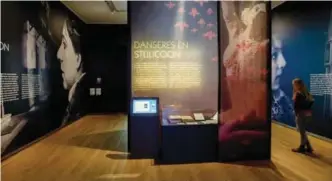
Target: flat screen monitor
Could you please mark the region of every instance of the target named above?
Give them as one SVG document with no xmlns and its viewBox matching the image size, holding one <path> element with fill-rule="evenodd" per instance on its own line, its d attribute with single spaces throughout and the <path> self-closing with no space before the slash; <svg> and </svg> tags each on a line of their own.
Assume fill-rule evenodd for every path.
<svg viewBox="0 0 332 181">
<path fill-rule="evenodd" d="M 134 115 L 140 114 L 144 115 L 148 114 L 151 115 L 158 114 L 158 98 L 133 98 L 132 101 L 132 114 L 136 114 Z"/>
</svg>

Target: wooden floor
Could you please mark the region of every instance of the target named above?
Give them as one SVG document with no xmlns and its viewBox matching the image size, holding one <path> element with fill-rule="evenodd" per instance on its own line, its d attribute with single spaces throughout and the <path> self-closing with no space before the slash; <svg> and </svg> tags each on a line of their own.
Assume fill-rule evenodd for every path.
<svg viewBox="0 0 332 181">
<path fill-rule="evenodd" d="M 313 156 L 291 153 L 291 147 L 297 146 L 299 137 L 296 131 L 277 125 L 273 124 L 272 155 L 272 161 L 237 163 L 228 164 L 216 163 L 177 165 L 154 166 L 152 160 L 127 160 L 126 147 L 127 143 L 126 124 L 126 117 L 122 115 L 112 115 L 108 116 L 88 116 L 82 119 L 39 142 L 8 159 L 2 162 L 2 180 L 7 181 L 126 181 L 243 181 L 282 181 L 286 180 L 305 181 L 332 181 L 332 144 L 315 138 L 311 138 L 314 147 L 317 153 Z"/>
</svg>

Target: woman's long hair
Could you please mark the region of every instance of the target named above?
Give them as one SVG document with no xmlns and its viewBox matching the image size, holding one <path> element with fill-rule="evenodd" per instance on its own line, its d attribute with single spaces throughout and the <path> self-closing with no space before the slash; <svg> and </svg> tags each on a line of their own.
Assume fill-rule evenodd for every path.
<svg viewBox="0 0 332 181">
<path fill-rule="evenodd" d="M 293 96 L 294 99 L 297 91 L 298 91 L 304 95 L 308 101 L 314 101 L 313 97 L 310 93 L 302 80 L 298 78 L 295 79 L 291 82 L 293 83 L 291 84 L 296 85 L 299 87 L 299 90 L 295 90 L 294 87 L 293 85 Z"/>
</svg>

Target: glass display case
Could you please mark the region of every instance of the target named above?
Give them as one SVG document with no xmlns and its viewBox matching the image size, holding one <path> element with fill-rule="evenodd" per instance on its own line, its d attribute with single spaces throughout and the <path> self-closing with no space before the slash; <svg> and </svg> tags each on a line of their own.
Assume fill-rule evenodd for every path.
<svg viewBox="0 0 332 181">
<path fill-rule="evenodd" d="M 211 124 L 218 124 L 218 112 L 211 110 L 205 109 L 207 110 L 200 109 L 194 110 L 183 108 L 179 106 L 175 105 L 169 105 L 171 106 L 166 106 L 162 108 L 162 125 L 165 126 L 187 125 Z"/>
</svg>

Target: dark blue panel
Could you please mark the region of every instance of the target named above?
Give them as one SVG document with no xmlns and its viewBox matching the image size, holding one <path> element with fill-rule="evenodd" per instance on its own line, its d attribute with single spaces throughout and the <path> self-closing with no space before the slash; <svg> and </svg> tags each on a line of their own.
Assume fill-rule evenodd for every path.
<svg viewBox="0 0 332 181">
<path fill-rule="evenodd" d="M 162 129 L 162 142 L 161 163 L 169 164 L 184 163 L 212 162 L 217 161 L 217 125 L 191 125 L 187 126 L 164 126 Z"/>
<path fill-rule="evenodd" d="M 276 59 L 272 59 L 279 68 L 274 70 L 271 74 L 278 74 L 279 79 L 273 97 L 278 97 L 278 95 L 282 95 L 280 99 L 274 101 L 273 108 L 273 119 L 291 126 L 295 126 L 295 116 L 292 107 L 292 79 L 297 78 L 302 79 L 310 91 L 310 74 L 332 74 L 332 62 L 330 56 L 331 53 L 329 39 L 332 35 L 331 22 L 332 3 L 328 2 L 287 2 L 276 9 L 273 15 L 273 22 L 272 26 L 274 39 L 271 43 L 275 45 L 278 40 L 280 51 L 275 54 Z M 322 136 L 332 138 L 332 95 L 314 95 L 315 102 L 313 106 L 313 121 L 309 122 L 307 128 L 309 131 Z M 291 7 L 297 7 L 295 10 Z"/>
<path fill-rule="evenodd" d="M 130 122 L 131 120 L 129 132 L 130 131 L 129 137 L 130 157 L 133 158 L 154 158 L 158 155 L 159 147 L 160 129 L 159 125 L 160 125 L 158 116 L 151 117 L 151 116 L 146 117 L 140 116 L 133 116 L 130 118 Z"/>
</svg>

